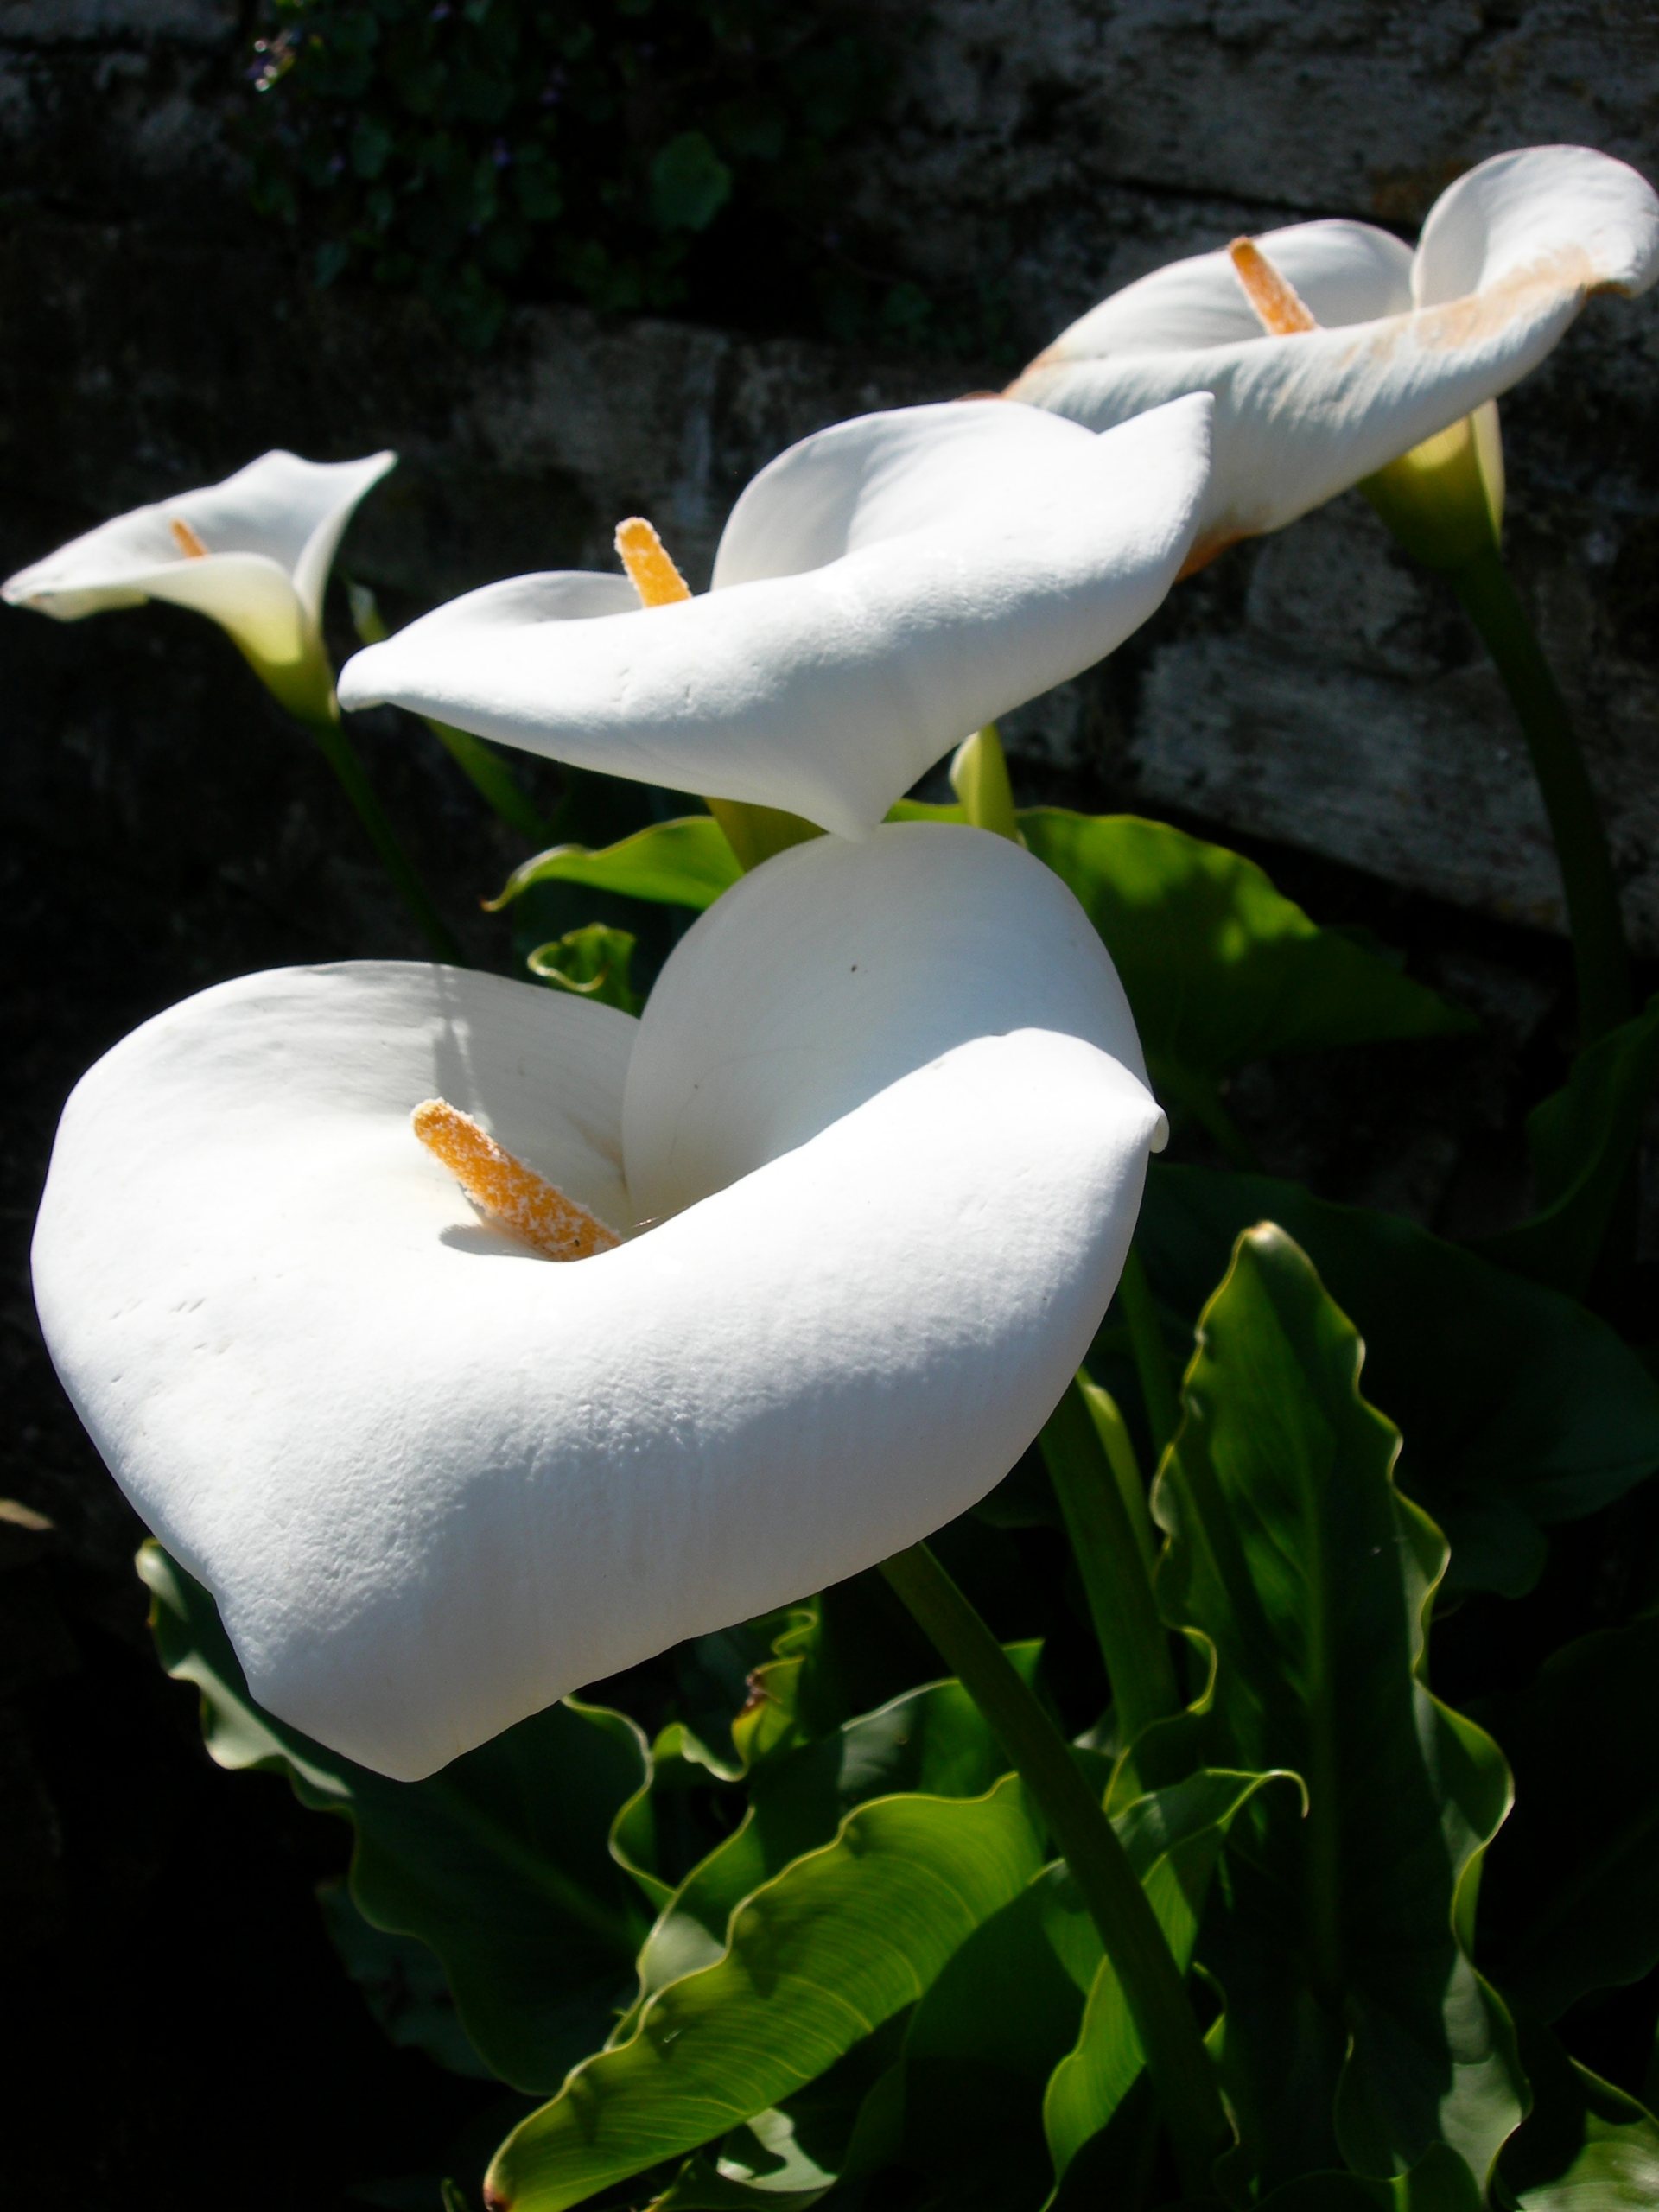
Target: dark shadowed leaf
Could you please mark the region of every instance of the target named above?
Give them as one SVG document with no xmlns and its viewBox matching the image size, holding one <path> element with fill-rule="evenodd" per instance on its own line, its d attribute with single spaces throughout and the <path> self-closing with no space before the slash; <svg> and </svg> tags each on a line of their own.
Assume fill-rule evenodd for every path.
<svg viewBox="0 0 1659 2212">
<path fill-rule="evenodd" d="M 1572 2060 L 1548 2031 L 1534 2025 L 1522 2031 L 1522 2051 L 1534 2090 L 1535 2109 L 1502 2160 L 1502 2177 L 1522 2212 L 1649 2212 L 1659 2202 L 1659 2121 L 1637 2101 Z"/>
<path fill-rule="evenodd" d="M 1503 1271 L 1395 1217 L 1319 1201 L 1293 1183 L 1154 1164 L 1136 1237 L 1159 1296 L 1177 1316 L 1195 1318 L 1239 1233 L 1256 1220 L 1275 1220 L 1306 1249 L 1331 1295 L 1351 1318 L 1367 1345 L 1366 1383 L 1404 1433 L 1400 1483 L 1441 1524 L 1452 1545 L 1451 1586 L 1520 1594 L 1533 1585 L 1543 1562 L 1545 1527 L 1598 1510 L 1659 1467 L 1659 1383 L 1610 1328 L 1567 1298 Z"/>
<path fill-rule="evenodd" d="M 352 1764 L 264 1712 L 253 1702 L 208 1595 L 152 1541 L 140 1551 L 139 1569 L 152 1594 L 152 1625 L 163 1666 L 201 1691 L 204 1737 L 212 1757 L 228 1769 L 264 1768 L 284 1773 L 302 1803 L 349 1818 L 357 1834 L 349 1880 L 353 1904 L 372 1926 L 426 1943 L 442 1963 L 463 2031 L 493 2071 L 516 2088 L 533 2092 L 549 2088 L 607 2034 L 632 1993 L 633 1955 L 649 1923 L 639 1897 L 607 1850 L 612 1821 L 644 1779 L 646 1750 L 638 1730 L 620 1714 L 567 1701 L 523 1722 L 420 1783 L 397 1783 Z"/>
<path fill-rule="evenodd" d="M 1497 1978 L 1521 2005 L 1550 2019 L 1589 1993 L 1641 1980 L 1659 1963 L 1659 1731 L 1654 1725 L 1650 1697 L 1659 1680 L 1659 1617 L 1647 1616 L 1625 1626 L 1590 1635 L 1554 1653 L 1529 1691 L 1507 1706 L 1496 1723 L 1516 1773 L 1516 1808 L 1512 1823 L 1491 1856 L 1490 1902 L 1503 1931 L 1493 1961 Z"/>
<path fill-rule="evenodd" d="M 1508 1771 L 1492 1739 L 1431 1696 L 1422 1679 L 1427 1610 L 1446 1565 L 1446 1544 L 1431 1521 L 1393 1487 L 1397 1432 L 1359 1393 L 1361 1343 L 1303 1254 L 1281 1229 L 1266 1224 L 1241 1236 L 1227 1277 L 1205 1310 L 1183 1398 L 1183 1422 L 1155 1489 L 1154 1512 L 1170 1535 L 1157 1586 L 1166 1620 L 1202 1631 L 1217 1654 L 1213 1699 L 1203 1728 L 1209 1763 L 1294 1770 L 1307 1786 L 1306 1817 L 1279 1792 L 1258 1797 L 1232 1832 L 1204 1956 L 1226 1995 L 1224 2076 L 1265 2184 L 1341 2164 L 1382 2179 L 1411 2169 L 1438 2143 L 1455 2152 L 1478 2191 L 1523 2106 L 1509 2018 L 1468 1959 L 1476 1869 L 1509 1804 Z"/>
<path fill-rule="evenodd" d="M 1578 1055 L 1567 1086 L 1536 1107 L 1527 1122 L 1537 1213 L 1531 1220 L 1486 1241 L 1483 1249 L 1492 1260 L 1578 1296 L 1586 1289 L 1642 1131 L 1643 1116 L 1659 1079 L 1659 1000 L 1657 995 L 1643 1014 L 1600 1038 Z"/>
</svg>

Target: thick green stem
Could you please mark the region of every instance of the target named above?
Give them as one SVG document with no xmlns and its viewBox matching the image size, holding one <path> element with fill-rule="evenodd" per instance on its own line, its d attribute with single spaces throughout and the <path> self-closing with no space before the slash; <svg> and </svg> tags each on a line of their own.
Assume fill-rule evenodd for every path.
<svg viewBox="0 0 1659 2212">
<path fill-rule="evenodd" d="M 423 933 L 435 958 L 448 964 L 466 965 L 459 945 L 438 912 L 380 806 L 358 754 L 337 715 L 307 717 L 306 725 L 349 799 L 388 874 Z"/>
<path fill-rule="evenodd" d="M 553 828 L 495 749 L 486 741 L 430 717 L 422 717 L 459 769 L 502 823 L 540 849 L 553 841 Z"/>
<path fill-rule="evenodd" d="M 1081 1370 L 1077 1383 L 1089 1410 L 1117 1487 L 1148 1580 L 1154 1574 L 1158 1555 L 1158 1541 L 1148 1510 L 1146 1483 L 1127 1422 L 1114 1396 Z"/>
<path fill-rule="evenodd" d="M 996 725 L 993 721 L 973 734 L 958 747 L 950 765 L 950 780 L 969 823 L 1019 843 L 1020 833 L 1007 763 Z"/>
<path fill-rule="evenodd" d="M 1128 1746 L 1147 1725 L 1179 1712 L 1180 1700 L 1169 1649 L 1137 1536 L 1080 1378 L 1071 1385 L 1040 1434 L 1044 1459 L 1061 1507 L 1112 1690 L 1121 1745 Z"/>
<path fill-rule="evenodd" d="M 785 810 L 752 804 L 709 798 L 704 801 L 723 830 L 741 866 L 747 872 L 779 852 L 823 834 L 817 826 Z"/>
<path fill-rule="evenodd" d="M 1159 1459 L 1173 1438 L 1179 1421 L 1179 1400 L 1167 1350 L 1149 1284 L 1138 1253 L 1131 1249 L 1124 1264 L 1117 1299 L 1128 1329 L 1134 1359 L 1155 1452 Z"/>
<path fill-rule="evenodd" d="M 1577 975 L 1581 1042 L 1588 1043 L 1630 1016 L 1634 1007 L 1628 950 L 1616 881 L 1598 803 L 1559 690 L 1497 550 L 1488 546 L 1446 572 L 1491 655 L 1519 719 L 1553 832 L 1565 893 Z"/>
<path fill-rule="evenodd" d="M 1169 1946 L 1121 1842 L 1061 1735 L 980 1617 L 925 1545 L 918 1545 L 887 1561 L 880 1571 L 974 1700 L 1030 1791 L 1076 1883 L 1122 1985 L 1188 2195 L 1211 2197 L 1211 2168 L 1232 2139 L 1216 2076 Z"/>
</svg>

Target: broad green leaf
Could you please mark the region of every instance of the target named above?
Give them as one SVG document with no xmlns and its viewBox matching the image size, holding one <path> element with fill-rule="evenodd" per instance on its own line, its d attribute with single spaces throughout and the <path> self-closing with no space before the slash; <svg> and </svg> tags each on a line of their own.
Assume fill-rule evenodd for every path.
<svg viewBox="0 0 1659 2212">
<path fill-rule="evenodd" d="M 1521 2212 L 1649 2212 L 1659 2201 L 1659 2120 L 1641 2103 L 1570 2058 L 1549 2031 L 1533 2025 L 1522 2032 L 1522 2050 L 1535 2097 L 1533 2111 L 1502 2160 L 1502 2177 Z"/>
<path fill-rule="evenodd" d="M 1018 820 L 1027 845 L 1071 887 L 1110 950 L 1129 998 L 1150 1067 L 1207 1083 L 1249 1059 L 1359 1043 L 1446 1034 L 1474 1027 L 1469 1016 L 1339 932 L 1321 929 L 1252 862 L 1224 847 L 1206 842 L 1166 824 L 1131 816 L 1089 817 L 1060 809 L 1023 809 Z"/>
<path fill-rule="evenodd" d="M 748 1808 L 738 1829 L 694 1869 L 670 1900 L 645 1942 L 639 1961 L 642 2002 L 677 1977 L 709 1965 L 721 1955 L 731 1915 L 740 1904 L 795 1859 L 830 1842 L 848 1812 L 874 1798 L 903 1791 L 950 1798 L 980 1797 L 1010 1764 L 970 1697 L 954 1679 L 913 1691 L 817 1740 L 776 1757 L 753 1771 Z M 1040 1648 L 1033 1643 L 1009 1651 L 1022 1676 L 1030 1680 Z"/>
<path fill-rule="evenodd" d="M 1528 2008 L 1552 2019 L 1591 1992 L 1637 1981 L 1659 1964 L 1659 1735 L 1653 1724 L 1649 1686 L 1659 1683 L 1659 1617 L 1650 1615 L 1569 1643 L 1549 1657 L 1530 1689 L 1507 1707 L 1497 1725 L 1516 1774 L 1516 1808 L 1513 1821 L 1491 1856 L 1491 1910 L 1503 1929 L 1493 1967 L 1503 1987 Z"/>
<path fill-rule="evenodd" d="M 850 1814 L 834 1843 L 789 1866 L 734 1913 L 722 1959 L 661 1989 L 645 2008 L 633 2037 L 577 2067 L 557 2097 L 521 2124 L 498 2152 L 486 2183 L 493 2212 L 556 2212 L 663 2159 L 711 2141 L 781 2102 L 924 1993 L 971 1931 L 1026 1886 L 1040 1862 L 1039 1843 L 1016 1780 L 1010 1776 L 977 1801 L 905 1796 L 880 1799 Z"/>
<path fill-rule="evenodd" d="M 722 831 L 711 816 L 696 816 L 652 824 L 608 847 L 594 849 L 575 844 L 559 845 L 531 857 L 514 870 L 495 900 L 486 902 L 488 911 L 498 911 L 535 884 L 563 881 L 657 902 L 703 910 L 739 879 L 741 870 Z"/>
<path fill-rule="evenodd" d="M 1659 995 L 1643 1014 L 1601 1037 L 1578 1056 L 1566 1087 L 1543 1102 L 1528 1118 L 1528 1136 L 1533 1166 L 1536 1216 L 1516 1228 L 1486 1240 L 1482 1249 L 1496 1262 L 1578 1296 L 1585 1293 L 1640 1137 L 1645 1111 L 1659 1079 Z"/>
<path fill-rule="evenodd" d="M 528 1719 L 420 1783 L 397 1783 L 342 1758 L 260 1709 L 252 1700 L 208 1595 L 152 1541 L 141 1548 L 138 1568 L 152 1595 L 152 1629 L 167 1672 L 199 1687 L 207 1751 L 224 1767 L 283 1771 L 303 1804 L 349 1818 L 357 1834 L 349 1879 L 353 1902 L 372 1926 L 423 1942 L 442 1962 L 465 2034 L 499 2078 L 528 2093 L 545 2089 L 604 2037 L 631 1993 L 633 1957 L 648 1922 L 637 1895 L 607 1847 L 613 1819 L 641 1783 L 646 1751 L 638 1730 L 620 1714 L 567 1701 Z"/>
<path fill-rule="evenodd" d="M 1436 2145 L 1408 2173 L 1384 2180 L 1338 2171 L 1312 2173 L 1290 2182 L 1261 2200 L 1260 2212 L 1483 2212 L 1486 2199 L 1462 2161 L 1443 2146 Z"/>
<path fill-rule="evenodd" d="M 1326 1203 L 1284 1181 L 1154 1164 L 1136 1239 L 1159 1297 L 1182 1319 L 1196 1316 L 1240 1231 L 1262 1219 L 1277 1222 L 1305 1248 L 1332 1297 L 1351 1318 L 1367 1343 L 1367 1382 L 1404 1433 L 1401 1484 L 1445 1529 L 1452 1548 L 1451 1586 L 1522 1594 L 1534 1584 L 1544 1561 L 1544 1527 L 1594 1512 L 1659 1467 L 1659 1382 L 1609 1327 L 1567 1298 L 1498 1268 L 1395 1217 Z"/>
<path fill-rule="evenodd" d="M 1507 2017 L 1468 1959 L 1477 1868 L 1509 1805 L 1509 1775 L 1492 1739 L 1433 1698 L 1423 1681 L 1427 1609 L 1445 1570 L 1447 1548 L 1435 1526 L 1393 1486 L 1398 1433 L 1359 1393 L 1360 1339 L 1288 1235 L 1266 1224 L 1241 1236 L 1226 1278 L 1205 1310 L 1184 1389 L 1182 1424 L 1160 1475 L 1154 1510 L 1169 1535 L 1158 1585 L 1166 1620 L 1202 1631 L 1217 1653 L 1207 1758 L 1252 1771 L 1290 1768 L 1306 1783 L 1307 1813 L 1260 1798 L 1230 1840 L 1224 1897 L 1206 1932 L 1205 1962 L 1226 1993 L 1225 2074 L 1242 2131 L 1269 2185 L 1325 2165 L 1382 2178 L 1409 2171 L 1438 2142 L 1456 2152 L 1478 2190 L 1522 2113 L 1523 2091 Z"/>
<path fill-rule="evenodd" d="M 642 1001 L 630 982 L 630 966 L 637 940 L 630 931 L 593 922 L 534 948 L 527 957 L 527 967 L 540 980 L 633 1015 L 638 1014 Z"/>
</svg>

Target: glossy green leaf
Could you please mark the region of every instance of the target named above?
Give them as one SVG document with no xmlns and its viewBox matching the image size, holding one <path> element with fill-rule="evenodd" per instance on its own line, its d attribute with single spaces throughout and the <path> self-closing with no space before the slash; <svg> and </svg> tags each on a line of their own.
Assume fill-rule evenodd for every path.
<svg viewBox="0 0 1659 2212">
<path fill-rule="evenodd" d="M 1136 1239 L 1160 1298 L 1182 1320 L 1195 1318 L 1239 1233 L 1255 1221 L 1275 1220 L 1305 1248 L 1332 1297 L 1352 1319 L 1367 1344 L 1367 1383 L 1404 1433 L 1401 1484 L 1444 1529 L 1452 1546 L 1451 1586 L 1523 1593 L 1542 1568 L 1545 1527 L 1598 1510 L 1659 1467 L 1659 1383 L 1612 1330 L 1570 1300 L 1495 1267 L 1395 1217 L 1321 1202 L 1293 1183 L 1154 1163 Z"/>
<path fill-rule="evenodd" d="M 1537 1213 L 1525 1224 L 1484 1241 L 1484 1252 L 1507 1267 L 1579 1296 L 1586 1290 L 1640 1137 L 1645 1112 L 1659 1080 L 1659 995 L 1643 1014 L 1600 1037 L 1578 1056 L 1567 1085 L 1536 1108 L 1527 1122 Z"/>
<path fill-rule="evenodd" d="M 1486 2201 L 1462 2160 L 1442 2146 L 1434 2146 L 1408 2173 L 1382 2180 L 1338 2171 L 1310 2173 L 1288 2183 L 1260 2201 L 1260 2212 L 1482 2212 Z"/>
<path fill-rule="evenodd" d="M 630 982 L 630 966 L 637 939 L 629 931 L 594 922 L 569 931 L 531 950 L 525 963 L 537 979 L 631 1014 L 638 1014 L 642 1001 Z"/>
<path fill-rule="evenodd" d="M 1423 1682 L 1427 1610 L 1445 1569 L 1447 1548 L 1436 1527 L 1393 1486 L 1398 1432 L 1360 1394 L 1361 1341 L 1290 1236 L 1267 1224 L 1241 1236 L 1227 1277 L 1205 1308 L 1183 1394 L 1183 1421 L 1154 1495 L 1156 1516 L 1170 1535 L 1158 1584 L 1166 1619 L 1202 1631 L 1217 1653 L 1207 1758 L 1254 1771 L 1288 1767 L 1305 1779 L 1308 1811 L 1260 1798 L 1230 1839 L 1224 1897 L 1206 1935 L 1205 1962 L 1224 1990 L 1229 2023 L 1224 2071 L 1242 2130 L 1268 2184 L 1339 2164 L 1382 2179 L 1409 2170 L 1438 2142 L 1457 2153 L 1478 2189 L 1521 2115 L 1524 2094 L 1507 2017 L 1468 1959 L 1477 1868 L 1510 1802 L 1507 1768 L 1490 1737 L 1433 1698 Z"/>
<path fill-rule="evenodd" d="M 789 1866 L 734 1914 L 721 1960 L 660 1990 L 645 2007 L 632 2037 L 578 2067 L 556 2098 L 520 2125 L 496 2155 L 486 2183 L 496 2212 L 559 2212 L 605 2186 L 719 2137 L 781 2102 L 923 1993 L 973 1929 L 1025 1887 L 1039 1865 L 1039 1843 L 1016 1780 L 1009 1777 L 977 1801 L 905 1796 L 880 1799 L 851 1814 L 834 1843 Z"/>
<path fill-rule="evenodd" d="M 642 2002 L 671 1980 L 715 1962 L 723 1953 L 730 1916 L 741 1903 L 797 1859 L 829 1843 L 849 1812 L 872 1799 L 903 1791 L 949 1798 L 981 1797 L 1010 1764 L 970 1697 L 955 1680 L 925 1687 L 760 1765 L 753 1775 L 748 1807 L 739 1827 L 690 1873 L 672 1897 L 647 1940 L 639 1961 Z M 1034 1669 L 1039 1646 L 1014 1647 L 1009 1654 L 1027 1681 Z"/>
<path fill-rule="evenodd" d="M 1360 1043 L 1445 1034 L 1472 1027 L 1471 1018 L 1339 932 L 1321 929 L 1251 861 L 1164 823 L 1130 816 L 1088 817 L 1059 808 L 1023 809 L 1018 820 L 1027 842 L 1071 888 L 1109 947 L 1129 997 L 1150 1066 L 1207 1083 L 1249 1059 Z"/>
<path fill-rule="evenodd" d="M 1492 1913 L 1503 1931 L 1493 1960 L 1497 1980 L 1522 2005 L 1549 2019 L 1591 1992 L 1637 1981 L 1659 1965 L 1659 1735 L 1652 1722 L 1650 1697 L 1659 1680 L 1659 1617 L 1651 1616 L 1572 1642 L 1548 1658 L 1530 1689 L 1505 1707 L 1497 1725 L 1516 1772 L 1516 1808 L 1511 1826 L 1493 1853 L 1490 1879 Z"/>
<path fill-rule="evenodd" d="M 612 1821 L 643 1779 L 646 1749 L 638 1730 L 620 1714 L 567 1701 L 524 1721 L 420 1783 L 392 1783 L 324 1749 L 255 1705 L 207 1594 L 152 1541 L 139 1553 L 139 1569 L 152 1594 L 152 1626 L 163 1666 L 200 1688 L 206 1745 L 220 1765 L 281 1771 L 306 1806 L 348 1817 L 357 1833 L 349 1879 L 353 1904 L 372 1926 L 422 1941 L 441 1961 L 465 2033 L 493 2070 L 515 2088 L 543 2090 L 604 2037 L 632 1992 L 633 1956 L 649 1917 L 607 1847 Z"/>
<path fill-rule="evenodd" d="M 741 867 L 718 823 L 710 816 L 693 816 L 648 826 L 610 846 L 595 849 L 575 844 L 559 845 L 532 857 L 516 868 L 496 899 L 486 903 L 489 911 L 498 911 L 535 884 L 560 881 L 697 910 L 706 908 L 741 876 Z"/>
<path fill-rule="evenodd" d="M 1659 2120 L 1640 2102 L 1570 2058 L 1549 2031 L 1535 2026 L 1523 2031 L 1522 2050 L 1535 2094 L 1535 2108 L 1502 2161 L 1502 2177 L 1520 2212 L 1649 2212 L 1659 2202 Z"/>
</svg>

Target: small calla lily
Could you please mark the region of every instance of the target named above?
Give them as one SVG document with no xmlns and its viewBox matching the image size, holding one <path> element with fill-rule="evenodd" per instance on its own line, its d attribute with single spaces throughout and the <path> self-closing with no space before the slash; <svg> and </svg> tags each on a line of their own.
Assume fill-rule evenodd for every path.
<svg viewBox="0 0 1659 2212">
<path fill-rule="evenodd" d="M 1415 450 L 1427 501 L 1457 508 L 1442 524 L 1459 539 L 1492 528 L 1503 499 L 1494 415 L 1458 429 L 1543 360 L 1593 292 L 1642 293 L 1659 274 L 1659 197 L 1633 168 L 1591 149 L 1558 145 L 1503 154 L 1476 166 L 1440 197 L 1413 251 L 1385 231 L 1346 219 L 1301 223 L 1165 267 L 1115 293 L 1073 324 L 1010 385 L 1007 395 L 1100 430 L 1182 394 L 1207 390 L 1216 397 L 1216 461 L 1192 567 L 1238 538 L 1276 529 Z M 1464 543 L 1444 545 L 1419 512 L 1414 549 L 1452 561 L 1465 556 Z M 1402 481 L 1386 487 L 1408 531 L 1426 499 Z M 1458 430 L 1438 451 L 1423 445 Z"/>
<path fill-rule="evenodd" d="M 1128 1005 L 1096 933 L 1058 879 L 1013 843 L 969 830 L 907 825 L 798 846 L 748 875 L 692 928 L 664 969 L 643 1017 L 477 973 L 375 963 L 262 974 L 203 993 L 140 1028 L 86 1075 L 65 1109 L 34 1247 L 35 1294 L 57 1368 L 105 1460 L 152 1529 L 215 1595 L 256 1696 L 282 1718 L 382 1773 L 416 1779 L 585 1681 L 872 1565 L 969 1507 L 1014 1464 L 1062 1393 L 1114 1291 L 1162 1117 L 1148 1091 Z"/>
<path fill-rule="evenodd" d="M 1161 602 L 1188 552 L 1208 473 L 1210 402 L 1192 397 L 1097 438 L 1071 423 L 988 400 L 918 408 L 856 418 L 804 440 L 765 468 L 740 499 L 721 537 L 709 594 L 692 599 L 646 525 L 636 520 L 618 534 L 630 576 L 567 572 L 518 578 L 467 594 L 356 656 L 341 673 L 340 698 L 348 708 L 393 702 L 488 738 L 592 768 L 792 813 L 848 836 L 870 830 L 900 794 L 970 730 L 1093 664 L 1120 644 Z"/>
<path fill-rule="evenodd" d="M 395 465 L 396 454 L 386 451 L 357 461 L 317 464 L 278 449 L 263 455 L 218 485 L 188 491 L 110 520 L 13 575 L 0 589 L 4 600 L 67 620 L 158 598 L 202 612 L 224 626 L 280 702 L 304 719 L 314 721 L 332 713 L 334 685 L 321 632 L 323 595 L 339 540 L 361 498 Z"/>
</svg>

